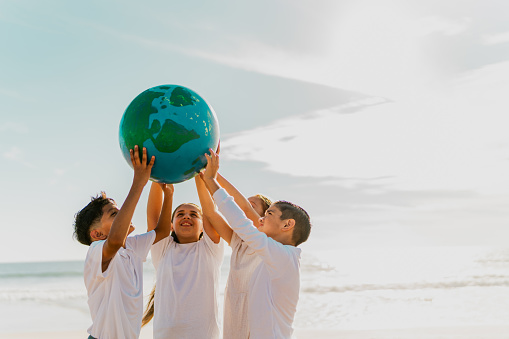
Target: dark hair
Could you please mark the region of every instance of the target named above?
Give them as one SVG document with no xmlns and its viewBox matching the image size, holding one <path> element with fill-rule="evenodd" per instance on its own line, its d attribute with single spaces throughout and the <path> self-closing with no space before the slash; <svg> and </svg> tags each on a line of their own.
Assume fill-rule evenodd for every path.
<svg viewBox="0 0 509 339">
<path fill-rule="evenodd" d="M 91 202 L 87 205 L 81 210 L 75 214 L 74 228 L 74 232 L 73 237 L 81 243 L 89 246 L 92 242 L 90 235 L 90 231 L 95 224 L 100 221 L 103 214 L 103 207 L 109 203 L 115 203 L 113 199 L 107 197 L 105 192 L 102 192 L 96 196 L 91 198 Z"/>
<path fill-rule="evenodd" d="M 308 238 L 312 227 L 309 215 L 304 209 L 297 205 L 287 201 L 278 201 L 273 204 L 281 211 L 281 220 L 290 219 L 295 219 L 295 225 L 293 231 L 292 239 L 296 246 L 306 241 Z"/>
</svg>

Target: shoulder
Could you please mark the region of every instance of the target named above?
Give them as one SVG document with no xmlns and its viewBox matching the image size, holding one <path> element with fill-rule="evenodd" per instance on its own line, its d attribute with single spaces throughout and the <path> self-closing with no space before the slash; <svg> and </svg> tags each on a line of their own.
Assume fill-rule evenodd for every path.
<svg viewBox="0 0 509 339">
<path fill-rule="evenodd" d="M 203 231 L 202 236 L 198 241 L 198 243 L 208 242 L 212 242 L 211 238 L 208 236 L 207 232 Z"/>
<path fill-rule="evenodd" d="M 102 249 L 105 242 L 105 240 L 99 240 L 91 243 L 87 252 L 86 261 L 93 259 L 93 258 L 96 254 L 96 252 L 100 252 L 102 256 Z"/>
<path fill-rule="evenodd" d="M 132 236 L 128 236 L 126 240 L 126 243 L 131 242 L 131 243 L 148 241 L 152 240 L 152 242 L 155 238 L 156 234 L 154 230 L 148 232 Z"/>
<path fill-rule="evenodd" d="M 294 259 L 299 260 L 300 260 L 302 251 L 300 248 L 290 245 L 284 245 L 287 247 L 290 254 Z"/>
<path fill-rule="evenodd" d="M 198 246 L 202 246 L 208 248 L 214 256 L 221 256 L 223 255 L 224 247 L 224 240 L 220 238 L 218 243 L 216 243 L 208 236 L 206 232 L 204 232 L 203 235 L 202 240 L 201 238 L 198 242 Z"/>
<path fill-rule="evenodd" d="M 89 247 L 89 252 L 90 250 L 91 249 L 99 247 L 102 247 L 106 240 L 96 240 L 91 243 Z"/>
<path fill-rule="evenodd" d="M 105 240 L 95 241 L 90 244 L 87 255 L 85 261 L 84 269 L 84 273 L 85 283 L 87 287 L 97 278 L 106 278 L 114 265 L 116 265 L 117 259 L 116 261 L 117 254 L 113 257 L 105 272 L 102 272 L 102 251 Z"/>
<path fill-rule="evenodd" d="M 297 265 L 300 260 L 301 254 L 301 249 L 292 245 L 286 245 L 279 242 L 269 237 L 268 237 L 267 245 L 269 248 L 269 250 L 276 251 L 279 253 L 279 261 L 289 261 L 297 263 Z"/>
<path fill-rule="evenodd" d="M 291 245 L 285 245 L 280 243 L 276 241 L 273 241 L 279 244 L 288 254 L 288 255 L 292 257 L 298 258 L 300 259 L 301 254 L 302 250 L 299 248 L 295 246 Z"/>
<path fill-rule="evenodd" d="M 301 254 L 302 250 L 301 249 L 291 245 L 283 245 L 284 248 L 288 256 L 287 256 L 289 264 L 289 266 L 299 270 L 300 264 Z"/>
<path fill-rule="evenodd" d="M 170 245 L 175 244 L 176 244 L 172 236 L 171 235 L 165 238 L 164 238 L 151 246 L 151 250 L 153 254 L 157 254 L 162 255 Z"/>
</svg>

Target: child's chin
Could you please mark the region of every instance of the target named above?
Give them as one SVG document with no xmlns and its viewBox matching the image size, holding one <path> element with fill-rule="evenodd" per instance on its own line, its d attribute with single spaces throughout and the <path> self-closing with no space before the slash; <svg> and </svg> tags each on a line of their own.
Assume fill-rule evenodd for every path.
<svg viewBox="0 0 509 339">
<path fill-rule="evenodd" d="M 128 234 L 131 234 L 135 229 L 136 228 L 132 225 L 130 225 L 129 232 Z"/>
</svg>

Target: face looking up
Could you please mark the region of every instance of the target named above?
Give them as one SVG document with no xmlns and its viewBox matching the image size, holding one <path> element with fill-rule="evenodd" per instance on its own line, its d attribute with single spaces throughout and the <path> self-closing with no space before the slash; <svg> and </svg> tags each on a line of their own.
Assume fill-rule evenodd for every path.
<svg viewBox="0 0 509 339">
<path fill-rule="evenodd" d="M 182 204 L 174 211 L 172 222 L 174 230 L 178 238 L 180 243 L 185 243 L 194 242 L 198 241 L 200 235 L 203 230 L 203 224 L 202 213 L 196 206 L 189 204 Z"/>
<path fill-rule="evenodd" d="M 99 223 L 99 227 L 96 227 L 91 230 L 91 237 L 95 240 L 105 240 L 109 234 L 114 220 L 119 210 L 118 206 L 114 202 L 110 202 L 103 206 L 102 211 L 103 213 Z M 135 228 L 131 221 L 128 233 L 129 234 L 133 232 Z"/>
<path fill-rule="evenodd" d="M 258 230 L 264 233 L 268 236 L 272 238 L 276 237 L 280 232 L 281 228 L 286 224 L 287 220 L 281 220 L 282 213 L 273 203 L 266 211 L 264 216 L 259 219 L 259 223 Z"/>
</svg>

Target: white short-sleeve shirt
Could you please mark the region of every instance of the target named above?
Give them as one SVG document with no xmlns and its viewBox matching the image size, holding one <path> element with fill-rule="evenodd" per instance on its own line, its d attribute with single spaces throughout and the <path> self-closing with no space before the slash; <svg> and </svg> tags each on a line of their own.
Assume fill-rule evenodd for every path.
<svg viewBox="0 0 509 339">
<path fill-rule="evenodd" d="M 171 236 L 163 239 L 151 248 L 152 261 L 156 269 L 156 286 L 154 302 L 153 334 L 155 339 L 162 338 L 167 339 L 176 338 L 181 339 L 208 338 L 212 339 L 219 338 L 218 289 L 220 270 L 223 258 L 224 248 L 223 239 L 216 245 L 204 231 L 203 238 L 196 242 L 185 244 L 176 243 Z"/>
<path fill-rule="evenodd" d="M 105 241 L 96 241 L 91 244 L 86 257 L 84 271 L 84 279 L 88 297 L 88 303 L 93 323 L 87 331 L 93 337 L 102 339 L 135 338 L 139 337 L 143 312 L 143 264 L 155 239 L 155 230 L 146 233 L 126 238 L 125 248 L 120 248 L 111 261 L 106 271 L 102 273 L 102 251 Z"/>
</svg>

